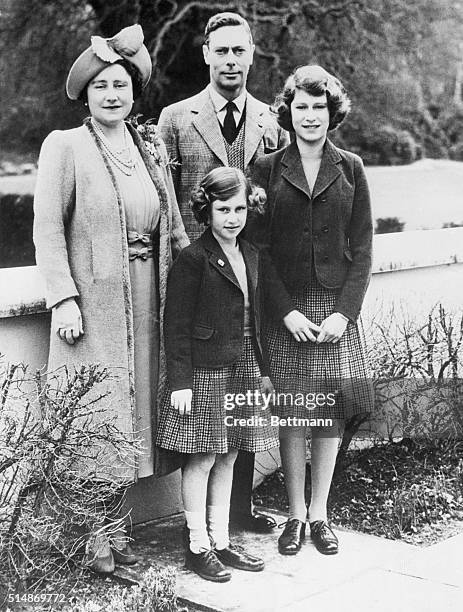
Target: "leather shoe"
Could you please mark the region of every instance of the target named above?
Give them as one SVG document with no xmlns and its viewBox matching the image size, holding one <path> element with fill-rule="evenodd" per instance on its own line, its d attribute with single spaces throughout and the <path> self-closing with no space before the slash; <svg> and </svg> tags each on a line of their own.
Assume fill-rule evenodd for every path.
<svg viewBox="0 0 463 612">
<path fill-rule="evenodd" d="M 112 547 L 112 552 L 114 559 L 115 563 L 125 565 L 133 565 L 137 563 L 140 559 L 134 552 L 132 548 L 127 541 L 122 548 Z"/>
<path fill-rule="evenodd" d="M 270 533 L 277 525 L 275 520 L 271 515 L 255 512 L 251 514 L 231 517 L 232 523 L 249 531 L 260 533 Z"/>
<path fill-rule="evenodd" d="M 112 574 L 115 569 L 115 563 L 108 538 L 104 535 L 96 535 L 89 540 L 86 545 L 86 550 L 84 560 L 84 565 L 89 569 L 100 574 Z"/>
<path fill-rule="evenodd" d="M 320 520 L 309 522 L 311 534 L 311 538 L 318 551 L 323 554 L 329 555 L 338 553 L 338 539 L 327 522 Z"/>
<path fill-rule="evenodd" d="M 248 553 L 241 548 L 230 543 L 229 546 L 223 549 L 213 549 L 219 561 L 225 565 L 241 570 L 256 572 L 262 571 L 265 565 L 263 560 Z"/>
<path fill-rule="evenodd" d="M 208 550 L 197 554 L 188 549 L 186 552 L 185 562 L 185 566 L 196 573 L 205 580 L 216 582 L 228 582 L 231 578 L 231 574 L 218 559 L 214 551 Z"/>
<path fill-rule="evenodd" d="M 115 533 L 111 535 L 111 548 L 114 559 L 116 563 L 124 565 L 132 565 L 141 560 L 134 552 L 130 545 L 128 537 L 123 529 L 118 529 Z"/>
<path fill-rule="evenodd" d="M 306 523 L 294 518 L 288 520 L 285 525 L 285 528 L 278 540 L 278 549 L 281 554 L 286 555 L 294 555 L 298 553 L 301 548 L 302 543 L 305 539 L 305 535 Z"/>
</svg>

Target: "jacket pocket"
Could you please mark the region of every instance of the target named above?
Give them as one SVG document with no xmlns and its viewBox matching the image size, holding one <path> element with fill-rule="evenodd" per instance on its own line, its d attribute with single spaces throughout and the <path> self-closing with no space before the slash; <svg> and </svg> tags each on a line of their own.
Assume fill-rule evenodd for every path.
<svg viewBox="0 0 463 612">
<path fill-rule="evenodd" d="M 195 325 L 193 330 L 192 337 L 196 339 L 202 340 L 206 340 L 210 339 L 213 335 L 215 330 L 211 328 L 201 325 Z"/>
</svg>

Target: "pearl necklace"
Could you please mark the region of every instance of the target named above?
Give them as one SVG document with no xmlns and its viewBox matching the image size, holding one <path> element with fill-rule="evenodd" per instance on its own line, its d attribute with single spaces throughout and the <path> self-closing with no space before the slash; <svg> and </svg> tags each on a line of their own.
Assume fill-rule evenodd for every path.
<svg viewBox="0 0 463 612">
<path fill-rule="evenodd" d="M 127 129 L 124 124 L 124 141 L 125 147 L 119 150 L 115 150 L 106 137 L 97 123 L 92 120 L 92 124 L 96 134 L 102 146 L 110 161 L 122 172 L 127 176 L 132 176 L 136 163 L 135 152 L 133 143 L 127 144 Z M 129 150 L 129 159 L 127 160 L 121 157 L 122 152 Z"/>
</svg>

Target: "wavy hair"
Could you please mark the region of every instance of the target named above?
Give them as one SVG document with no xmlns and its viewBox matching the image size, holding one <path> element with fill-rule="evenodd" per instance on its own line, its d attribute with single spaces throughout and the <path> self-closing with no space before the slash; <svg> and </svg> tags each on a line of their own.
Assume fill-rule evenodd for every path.
<svg viewBox="0 0 463 612">
<path fill-rule="evenodd" d="M 231 26 L 243 26 L 249 38 L 249 41 L 252 46 L 253 42 L 253 39 L 249 24 L 242 16 L 237 13 L 231 12 L 222 12 L 214 15 L 209 19 L 206 25 L 204 35 L 204 43 L 207 47 L 209 43 L 210 34 L 222 27 Z"/>
<path fill-rule="evenodd" d="M 326 95 L 330 120 L 328 130 L 335 130 L 342 122 L 350 111 L 351 102 L 340 80 L 335 77 L 318 65 L 306 65 L 298 68 L 288 77 L 281 92 L 276 97 L 272 110 L 276 114 L 279 125 L 286 130 L 293 132 L 291 105 L 297 89 L 305 91 L 311 95 L 316 96 Z"/>
<path fill-rule="evenodd" d="M 248 210 L 262 212 L 266 201 L 266 196 L 265 192 L 262 188 L 254 186 L 241 170 L 231 167 L 220 167 L 212 170 L 202 179 L 198 187 L 193 191 L 190 201 L 192 211 L 196 220 L 201 224 L 208 225 L 210 221 L 211 207 L 213 202 L 217 200 L 225 201 L 236 195 L 242 190 L 244 190 Z"/>
</svg>

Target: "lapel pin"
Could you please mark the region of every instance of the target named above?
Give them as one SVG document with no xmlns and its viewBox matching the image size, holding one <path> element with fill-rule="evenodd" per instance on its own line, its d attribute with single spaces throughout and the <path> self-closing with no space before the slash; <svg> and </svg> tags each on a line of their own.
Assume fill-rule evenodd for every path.
<svg viewBox="0 0 463 612">
<path fill-rule="evenodd" d="M 222 267 L 224 267 L 225 263 L 222 259 L 218 259 L 218 264 Z"/>
</svg>

